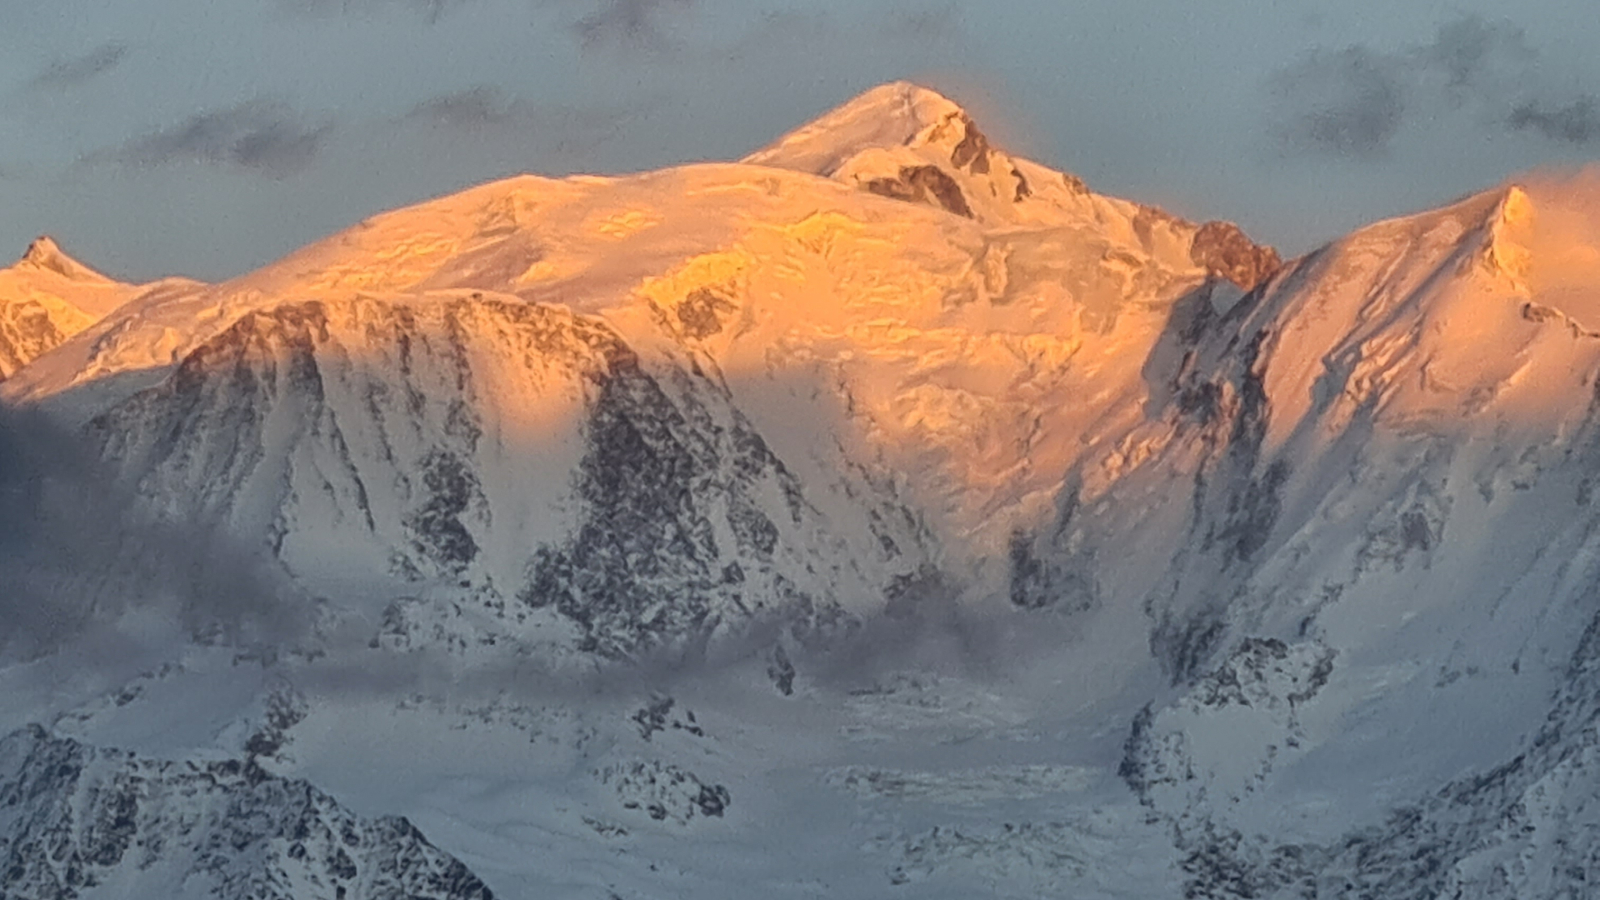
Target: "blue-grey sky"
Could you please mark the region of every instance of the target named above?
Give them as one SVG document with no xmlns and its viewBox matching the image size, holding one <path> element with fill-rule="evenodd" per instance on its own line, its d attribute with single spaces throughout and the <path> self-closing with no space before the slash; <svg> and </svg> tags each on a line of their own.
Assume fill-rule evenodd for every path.
<svg viewBox="0 0 1600 900">
<path fill-rule="evenodd" d="M 1444 202 L 1536 166 L 1600 159 L 1600 19 L 1591 0 L 1524 0 L 1520 3 L 1267 0 L 882 0 L 139 0 L 0 1 L 0 256 L 19 255 L 34 234 L 51 233 L 83 260 L 127 279 L 179 272 L 211 279 L 240 273 L 375 212 L 517 172 L 632 171 L 692 160 L 736 158 L 876 83 L 908 77 L 964 103 L 1004 147 L 1081 176 L 1099 191 L 1155 203 L 1192 218 L 1234 218 L 1256 236 L 1297 253 L 1362 222 Z"/>
</svg>

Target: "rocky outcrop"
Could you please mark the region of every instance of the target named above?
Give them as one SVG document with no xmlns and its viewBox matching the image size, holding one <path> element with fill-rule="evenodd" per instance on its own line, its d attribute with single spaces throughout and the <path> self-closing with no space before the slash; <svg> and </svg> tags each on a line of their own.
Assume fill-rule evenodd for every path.
<svg viewBox="0 0 1600 900">
<path fill-rule="evenodd" d="M 208 897 L 217 900 L 359 900 L 400 897 L 416 900 L 492 900 L 493 893 L 459 861 L 437 849 L 404 817 L 368 819 L 356 815 L 307 782 L 271 775 L 249 759 L 157 761 L 124 752 L 94 748 L 32 726 L 0 739 L 0 896 L 12 900 L 73 900 L 102 890 L 116 896 Z"/>
<path fill-rule="evenodd" d="M 973 213 L 957 181 L 938 167 L 930 165 L 902 167 L 897 178 L 877 178 L 866 182 L 864 186 L 867 191 L 878 195 L 909 202 L 936 206 L 954 214 L 969 218 L 973 218 Z"/>
<path fill-rule="evenodd" d="M 66 326 L 44 305 L 34 300 L 6 302 L 0 297 L 0 381 L 8 377 L 27 363 L 60 344 L 70 335 L 71 326 Z"/>
<path fill-rule="evenodd" d="M 1224 278 L 1246 290 L 1251 290 L 1275 273 L 1283 262 L 1273 247 L 1256 244 L 1234 223 L 1222 221 L 1210 221 L 1200 226 L 1194 235 L 1190 251 L 1192 260 L 1216 277 Z"/>
<path fill-rule="evenodd" d="M 685 826 L 697 818 L 722 818 L 731 802 L 730 791 L 723 785 L 706 783 L 694 774 L 678 766 L 658 761 L 638 761 L 609 765 L 593 772 L 600 783 L 612 788 L 623 810 L 647 816 L 651 820 Z"/>
</svg>

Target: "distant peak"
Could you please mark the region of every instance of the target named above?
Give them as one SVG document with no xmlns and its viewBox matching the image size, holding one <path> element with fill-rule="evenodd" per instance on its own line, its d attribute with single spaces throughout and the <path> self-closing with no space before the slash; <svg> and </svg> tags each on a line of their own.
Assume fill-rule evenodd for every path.
<svg viewBox="0 0 1600 900">
<path fill-rule="evenodd" d="M 73 281 L 88 282 L 104 282 L 109 280 L 104 276 L 67 255 L 50 236 L 40 236 L 31 243 L 19 262 L 19 266 L 52 272 Z"/>
<path fill-rule="evenodd" d="M 933 114 L 923 124 L 931 124 L 933 118 L 945 114 L 962 112 L 961 106 L 937 91 L 909 81 L 902 80 L 884 84 L 868 90 L 836 108 L 830 115 L 847 114 L 855 111 L 879 109 L 887 104 L 899 105 L 909 113 Z"/>
<path fill-rule="evenodd" d="M 938 92 L 906 81 L 896 81 L 873 88 L 837 107 L 745 158 L 744 162 L 806 171 L 829 176 L 848 158 L 869 149 L 907 146 L 927 132 L 955 121 L 970 125 L 971 120 L 963 108 Z"/>
<path fill-rule="evenodd" d="M 22 258 L 22 262 L 38 265 L 46 264 L 51 259 L 64 256 L 63 252 L 53 238 L 47 235 L 41 235 L 31 242 Z"/>
</svg>

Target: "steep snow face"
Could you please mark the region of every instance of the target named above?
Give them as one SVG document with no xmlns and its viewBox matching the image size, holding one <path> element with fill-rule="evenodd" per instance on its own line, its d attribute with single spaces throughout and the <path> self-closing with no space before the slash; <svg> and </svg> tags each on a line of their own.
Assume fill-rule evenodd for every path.
<svg viewBox="0 0 1600 900">
<path fill-rule="evenodd" d="M 1038 549 L 1042 579 L 1104 597 L 1144 597 L 1152 651 L 1180 692 L 1142 715 L 1129 741 L 1123 772 L 1148 804 L 1175 822 L 1194 890 L 1227 897 L 1267 888 L 1227 879 L 1243 870 L 1270 880 L 1274 849 L 1291 835 L 1306 846 L 1328 846 L 1467 769 L 1490 770 L 1516 756 L 1540 728 L 1590 616 L 1600 548 L 1591 477 L 1600 443 L 1594 388 L 1600 369 L 1600 343 L 1584 322 L 1595 296 L 1577 277 L 1600 233 L 1539 224 L 1562 210 L 1560 200 L 1513 187 L 1474 197 L 1445 209 L 1371 226 L 1294 263 L 1256 293 L 1228 309 L 1198 302 L 1180 309 L 1146 369 L 1162 412 L 1118 440 L 1118 451 L 1073 474 L 1063 495 L 1057 532 Z M 1386 772 L 1384 788 L 1354 794 L 1338 786 Z M 1467 817 L 1499 815 L 1488 798 Z"/>
<path fill-rule="evenodd" d="M 84 329 L 136 295 L 142 288 L 113 281 L 68 256 L 48 237 L 37 238 L 16 265 L 0 270 L 0 381 L 9 377 L 25 365 Z"/>
<path fill-rule="evenodd" d="M 250 314 L 192 352 L 169 378 L 92 421 L 90 429 L 140 494 L 177 520 L 213 522 L 271 547 L 305 585 L 373 615 L 382 612 L 381 640 L 408 647 L 442 633 L 461 646 L 489 645 L 509 634 L 540 644 L 620 658 L 748 619 L 783 613 L 811 625 L 871 608 L 893 581 L 931 563 L 916 519 L 889 497 L 845 476 L 802 485 L 731 403 L 725 389 L 670 344 L 638 350 L 602 319 L 502 295 L 447 293 L 418 298 L 289 304 Z"/>
<path fill-rule="evenodd" d="M 0 889 L 6 897 L 66 900 L 127 896 L 245 900 L 337 900 L 341 898 L 401 896 L 439 900 L 491 900 L 493 894 L 460 862 L 436 849 L 404 818 L 363 819 L 308 783 L 269 775 L 253 758 L 173 762 L 144 759 L 125 752 L 92 748 L 33 726 L 0 739 Z"/>
</svg>

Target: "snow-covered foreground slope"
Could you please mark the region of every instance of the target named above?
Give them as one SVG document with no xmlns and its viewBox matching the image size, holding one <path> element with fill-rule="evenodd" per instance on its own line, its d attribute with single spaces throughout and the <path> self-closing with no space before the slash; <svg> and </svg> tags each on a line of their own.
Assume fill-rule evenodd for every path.
<svg viewBox="0 0 1600 900">
<path fill-rule="evenodd" d="M 0 855 L 0 889 L 9 897 L 90 898 L 100 896 L 147 896 L 295 900 L 357 896 L 399 896 L 445 900 L 489 900 L 491 893 L 457 861 L 435 850 L 405 819 L 362 820 L 304 781 L 283 780 L 261 770 L 253 758 L 174 762 L 145 761 L 130 754 L 93 749 L 33 726 L 0 738 Z"/>
<path fill-rule="evenodd" d="M 1549 897 L 1582 895 L 1593 857 L 1596 537 L 1596 386 L 1600 381 L 1600 192 L 1589 179 L 1499 188 L 1442 209 L 1373 225 L 1287 265 L 1225 223 L 1195 225 L 1005 154 L 945 97 L 898 83 L 875 90 L 743 160 L 618 178 L 516 178 L 383 215 L 222 285 L 170 284 L 141 294 L 17 371 L 0 395 L 44 419 L 0 419 L 0 448 L 45 477 L 0 480 L 0 510 L 48 511 L 46 534 L 3 530 L 30 568 L 25 640 L 0 641 L 0 733 L 12 733 L 0 783 L 56 784 L 18 759 L 47 752 L 95 762 L 0 818 L 8 848 L 48 830 L 83 851 L 108 779 L 146 779 L 134 843 L 162 862 L 96 868 L 109 897 L 237 871 L 344 887 L 325 846 L 297 857 L 278 826 L 307 816 L 356 830 L 348 897 L 382 896 L 425 874 L 439 896 L 558 897 Z M 226 828 L 210 811 L 245 799 L 271 809 L 219 867 L 207 849 Z M 80 470 L 55 466 L 39 435 L 88 449 Z"/>
</svg>

